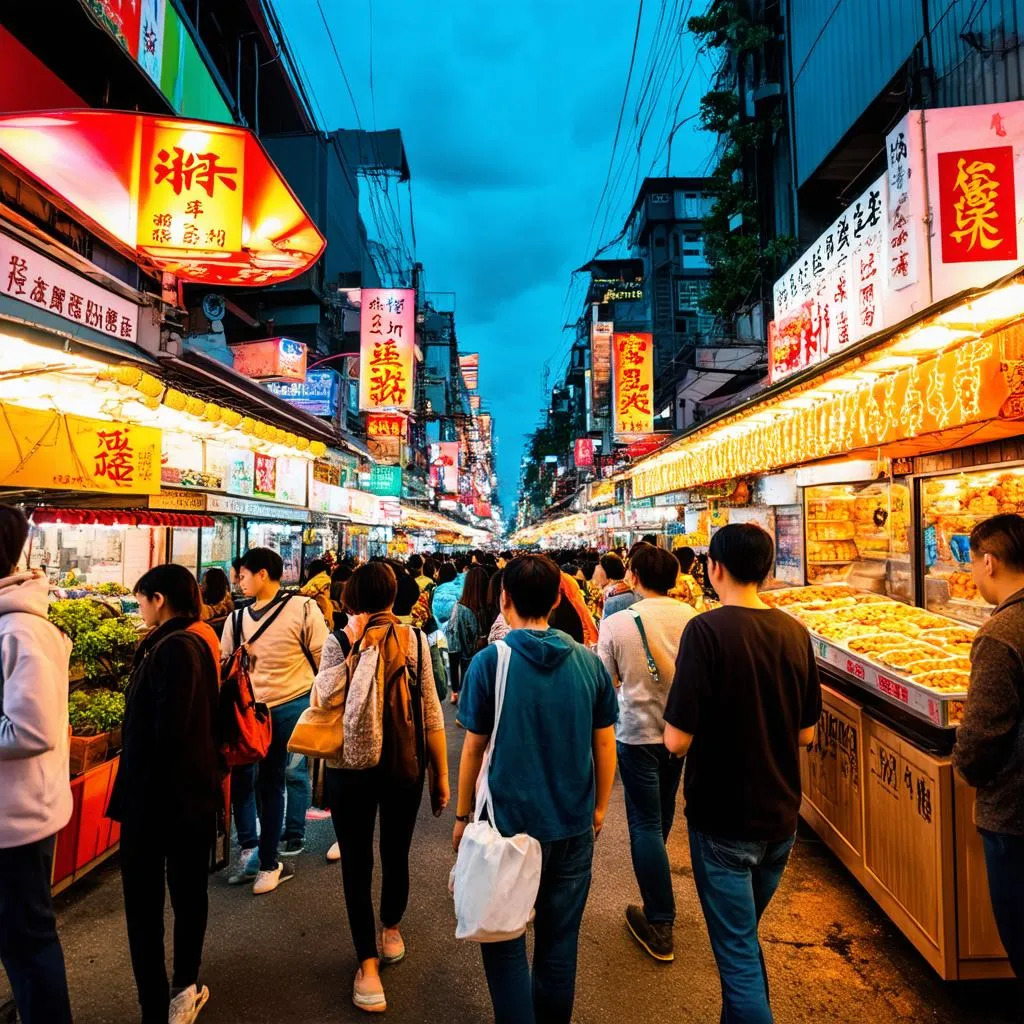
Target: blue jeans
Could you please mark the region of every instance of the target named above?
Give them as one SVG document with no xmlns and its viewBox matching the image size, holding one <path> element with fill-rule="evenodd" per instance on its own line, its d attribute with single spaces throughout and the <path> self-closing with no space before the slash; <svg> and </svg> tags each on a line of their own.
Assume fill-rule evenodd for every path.
<svg viewBox="0 0 1024 1024">
<path fill-rule="evenodd" d="M 999 934 L 1017 978 L 1024 980 L 1024 836 L 997 833 L 979 828 L 984 850 L 991 903 Z"/>
<path fill-rule="evenodd" d="M 51 877 L 55 838 L 52 836 L 26 845 L 0 849 L 0 961 L 7 973 L 20 1020 L 25 1024 L 71 1024 L 72 1018 L 62 949 L 58 936 L 51 895 Z"/>
<path fill-rule="evenodd" d="M 306 814 L 312 802 L 312 789 L 307 756 L 289 753 L 286 767 L 286 792 L 287 796 L 283 836 L 284 840 L 304 841 Z"/>
<path fill-rule="evenodd" d="M 284 818 L 286 777 L 288 758 L 287 744 L 299 716 L 309 705 L 309 695 L 305 694 L 271 709 L 271 742 L 266 756 L 257 764 L 236 767 L 232 771 L 232 805 L 240 848 L 247 849 L 259 846 L 260 869 L 273 871 L 279 865 L 278 850 Z M 257 812 L 256 793 L 259 797 L 259 812 L 260 828 L 258 842 L 256 824 Z M 303 818 L 307 807 L 303 806 L 302 812 Z"/>
<path fill-rule="evenodd" d="M 662 743 L 635 745 L 617 743 L 619 770 L 623 785 L 629 830 L 632 861 L 642 898 L 645 917 L 651 923 L 674 923 L 675 905 L 666 843 L 673 824 L 677 794 L 684 762 L 681 758 L 672 757 Z"/>
<path fill-rule="evenodd" d="M 721 980 L 723 1005 L 721 1024 L 772 1024 L 767 975 L 758 936 L 759 921 L 780 882 L 796 836 L 777 842 L 724 839 L 700 833 L 690 826 L 689 835 L 693 875 Z"/>
<path fill-rule="evenodd" d="M 532 977 L 527 957 L 525 936 L 514 940 L 481 944 L 484 967 L 497 1024 L 570 1024 L 574 1000 L 579 930 L 590 887 L 594 842 L 593 831 L 575 837 L 542 844 L 543 868 L 535 910 L 534 933 L 534 955 Z"/>
</svg>

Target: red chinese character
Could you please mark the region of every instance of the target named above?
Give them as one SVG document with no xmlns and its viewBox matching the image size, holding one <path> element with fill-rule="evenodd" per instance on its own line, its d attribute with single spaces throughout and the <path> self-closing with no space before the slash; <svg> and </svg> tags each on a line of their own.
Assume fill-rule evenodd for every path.
<svg viewBox="0 0 1024 1024">
<path fill-rule="evenodd" d="M 194 221 L 200 214 L 201 216 L 204 212 L 203 206 L 201 200 L 195 199 L 197 200 L 191 200 L 186 204 L 185 211 L 186 215 L 192 216 Z"/>
<path fill-rule="evenodd" d="M 186 223 L 183 230 L 183 244 L 189 246 L 197 246 L 201 244 L 201 234 L 199 228 L 193 223 Z"/>
<path fill-rule="evenodd" d="M 105 330 L 109 333 L 117 333 L 119 322 L 119 315 L 116 309 L 107 308 L 105 318 Z"/>
<path fill-rule="evenodd" d="M 126 316 L 122 316 L 121 320 L 119 333 L 121 338 L 132 339 L 133 335 L 133 326 L 130 318 Z"/>
<path fill-rule="evenodd" d="M 401 366 L 401 358 L 397 348 L 396 342 L 392 339 L 388 339 L 387 341 L 375 343 L 372 357 L 370 361 L 370 366 Z"/>
<path fill-rule="evenodd" d="M 96 328 L 102 329 L 103 323 L 104 307 L 100 304 L 87 299 L 85 319 L 85 323 L 89 326 Z"/>
<path fill-rule="evenodd" d="M 118 485 L 132 485 L 134 468 L 133 462 L 134 450 L 127 430 L 97 431 L 98 450 L 94 457 L 95 463 L 93 476 L 105 478 Z"/>
<path fill-rule="evenodd" d="M 895 259 L 892 270 L 893 276 L 907 277 L 909 274 L 909 253 L 905 250 L 901 250 Z"/>
<path fill-rule="evenodd" d="M 36 302 L 45 306 L 47 299 L 46 295 L 47 285 L 46 281 L 41 277 L 37 277 L 34 282 L 29 297 L 30 301 Z"/>
<path fill-rule="evenodd" d="M 24 294 L 24 288 L 27 278 L 27 262 L 16 255 L 12 255 L 9 262 L 10 270 L 8 280 L 7 290 L 12 294 L 16 295 L 20 295 Z"/>
<path fill-rule="evenodd" d="M 403 405 L 408 390 L 405 384 L 405 379 L 403 375 L 386 368 L 377 371 L 371 378 L 370 385 L 370 399 L 372 406 Z"/>
<path fill-rule="evenodd" d="M 51 290 L 49 309 L 56 310 L 59 314 L 63 314 L 63 310 L 66 294 L 65 289 L 55 285 Z"/>
<path fill-rule="evenodd" d="M 232 192 L 238 188 L 233 176 L 237 173 L 237 168 L 219 165 L 219 155 L 211 152 L 197 154 L 187 153 L 180 147 L 173 147 L 173 156 L 165 149 L 160 150 L 157 155 L 160 162 L 155 167 L 155 185 L 167 181 L 176 195 L 180 195 L 183 190 L 190 191 L 194 182 L 212 198 L 217 180 Z"/>
<path fill-rule="evenodd" d="M 215 245 L 220 248 L 225 247 L 226 237 L 226 232 L 222 229 L 209 229 L 206 234 L 206 245 Z"/>
<path fill-rule="evenodd" d="M 71 292 L 68 301 L 68 307 L 67 316 L 81 321 L 83 315 L 82 304 L 83 300 L 81 296 Z"/>
</svg>

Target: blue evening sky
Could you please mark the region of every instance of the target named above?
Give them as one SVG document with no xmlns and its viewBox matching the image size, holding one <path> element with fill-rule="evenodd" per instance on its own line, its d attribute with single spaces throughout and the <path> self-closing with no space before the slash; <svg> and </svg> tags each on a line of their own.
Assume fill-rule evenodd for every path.
<svg viewBox="0 0 1024 1024">
<path fill-rule="evenodd" d="M 365 128 L 402 130 L 411 170 L 417 259 L 424 264 L 427 291 L 456 293 L 456 321 L 460 350 L 481 352 L 480 394 L 495 418 L 500 495 L 507 515 L 515 501 L 524 436 L 536 425 L 551 393 L 541 391 L 546 362 L 552 386 L 564 367 L 572 337 L 561 326 L 578 315 L 582 296 L 578 288 L 566 305 L 570 273 L 619 232 L 645 174 L 666 174 L 666 139 L 673 124 L 696 111 L 712 65 L 705 55 L 696 66 L 693 38 L 668 28 L 703 10 L 703 0 L 645 0 L 633 79 L 612 180 L 595 227 L 591 228 L 606 178 L 633 42 L 639 0 L 520 0 L 516 5 L 483 0 L 320 0 Z M 276 0 L 289 45 L 300 60 L 328 129 L 357 127 L 356 117 L 326 33 L 317 0 Z M 706 169 L 711 140 L 691 122 L 679 128 L 672 145 L 671 174 L 699 174 Z M 402 211 L 407 219 L 407 192 L 402 185 Z M 636 142 L 648 119 L 638 159 Z"/>
</svg>

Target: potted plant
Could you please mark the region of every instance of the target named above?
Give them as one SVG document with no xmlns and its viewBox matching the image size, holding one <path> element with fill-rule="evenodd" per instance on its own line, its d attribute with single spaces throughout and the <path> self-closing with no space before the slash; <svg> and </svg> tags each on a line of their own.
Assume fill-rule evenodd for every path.
<svg viewBox="0 0 1024 1024">
<path fill-rule="evenodd" d="M 120 690 L 126 687 L 139 634 L 129 619 L 119 616 L 104 602 L 88 598 L 52 601 L 48 610 L 48 618 L 73 641 L 69 678 L 73 683 L 84 681 L 94 684 L 107 679 Z"/>
<path fill-rule="evenodd" d="M 93 691 L 77 690 L 69 696 L 70 754 L 70 769 L 72 775 L 79 774 L 102 763 L 106 758 L 111 745 L 111 730 L 117 730 L 118 737 L 117 741 L 120 745 L 120 730 L 124 716 L 124 695 L 107 689 Z"/>
</svg>

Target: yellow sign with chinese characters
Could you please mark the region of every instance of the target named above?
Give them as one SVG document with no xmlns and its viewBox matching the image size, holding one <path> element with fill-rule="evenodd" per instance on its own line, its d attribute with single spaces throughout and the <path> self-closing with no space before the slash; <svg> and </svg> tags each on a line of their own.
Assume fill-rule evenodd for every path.
<svg viewBox="0 0 1024 1024">
<path fill-rule="evenodd" d="M 649 333 L 614 333 L 612 350 L 612 362 L 614 385 L 614 416 L 613 431 L 616 439 L 626 438 L 653 433 L 653 336 Z"/>
<path fill-rule="evenodd" d="M 194 125 L 189 122 L 156 121 L 143 127 L 140 158 L 137 243 L 150 251 L 164 249 L 188 252 L 212 252 L 235 253 L 242 249 L 245 136 L 236 130 L 219 132 L 213 125 Z"/>
<path fill-rule="evenodd" d="M 52 410 L 36 410 L 0 403 L 0 486 L 116 493 L 126 495 L 160 493 L 161 431 L 153 428 L 63 414 Z"/>
</svg>

